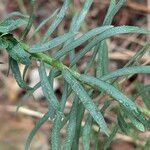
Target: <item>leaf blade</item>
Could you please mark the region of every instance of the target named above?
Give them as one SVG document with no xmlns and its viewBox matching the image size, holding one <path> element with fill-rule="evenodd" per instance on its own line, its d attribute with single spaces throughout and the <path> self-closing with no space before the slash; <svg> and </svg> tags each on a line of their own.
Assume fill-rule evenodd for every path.
<svg viewBox="0 0 150 150">
<path fill-rule="evenodd" d="M 86 109 L 89 111 L 93 118 L 98 124 L 101 127 L 102 131 L 103 132 L 107 135 L 109 135 L 109 129 L 108 129 L 105 121 L 101 113 L 96 106 L 92 101 L 91 99 L 83 88 L 79 83 L 71 74 L 67 69 L 64 69 L 62 73 L 64 78 L 65 78 L 65 80 L 69 83 L 71 87 L 78 96 Z"/>
</svg>

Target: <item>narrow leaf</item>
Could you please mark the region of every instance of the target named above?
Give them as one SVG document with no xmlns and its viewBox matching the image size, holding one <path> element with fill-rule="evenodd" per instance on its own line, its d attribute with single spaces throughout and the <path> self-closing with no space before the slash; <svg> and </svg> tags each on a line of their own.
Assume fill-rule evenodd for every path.
<svg viewBox="0 0 150 150">
<path fill-rule="evenodd" d="M 55 114 L 57 110 L 58 112 L 59 107 L 59 103 L 56 96 L 55 95 L 53 88 L 50 83 L 46 74 L 45 68 L 43 63 L 42 62 L 39 68 L 39 74 L 41 81 L 41 86 L 44 94 L 47 99 L 49 106 L 50 107 L 52 107 L 54 112 Z"/>
<path fill-rule="evenodd" d="M 6 49 L 9 55 L 18 62 L 19 62 L 25 65 L 29 65 L 31 63 L 30 58 L 30 54 L 25 51 L 22 46 L 14 37 L 10 36 L 4 38 L 6 38 L 7 41 L 8 39 L 8 47 Z"/>
<path fill-rule="evenodd" d="M 145 105 L 149 110 L 150 108 L 150 98 L 147 92 L 140 92 L 144 89 L 144 85 L 143 85 L 140 83 L 136 82 L 135 84 L 139 94 L 140 94 L 141 97 Z"/>
<path fill-rule="evenodd" d="M 105 81 L 115 78 L 122 76 L 135 74 L 140 73 L 145 73 L 150 74 L 150 66 L 136 66 L 132 67 L 127 67 L 120 69 L 117 70 L 107 74 L 107 75 L 102 76 L 100 79 Z"/>
<path fill-rule="evenodd" d="M 39 120 L 38 121 L 35 126 L 30 133 L 25 144 L 25 150 L 29 150 L 29 147 L 32 141 L 32 140 L 40 128 L 49 118 L 51 114 L 51 111 L 49 111 Z"/>
<path fill-rule="evenodd" d="M 144 125 L 135 118 L 127 109 L 122 109 L 127 116 L 131 121 L 132 124 L 139 130 L 143 132 L 145 131 L 145 129 Z"/>
<path fill-rule="evenodd" d="M 89 31 L 85 34 L 83 35 L 79 38 L 75 40 L 73 41 L 75 42 L 70 43 L 67 45 L 62 49 L 56 53 L 55 58 L 60 58 L 66 54 L 73 49 L 77 47 L 85 42 L 91 38 L 99 34 L 100 34 L 105 31 L 108 30 L 108 29 L 114 27 L 112 26 L 103 26 L 105 27 L 101 27 L 93 29 Z"/>
<path fill-rule="evenodd" d="M 62 118 L 63 120 L 62 116 L 65 106 L 65 105 L 67 101 L 68 93 L 68 83 L 65 82 L 64 88 L 62 96 L 60 103 L 60 112 L 58 112 L 54 121 L 54 122 L 51 135 L 51 144 L 52 150 L 59 150 L 60 148 L 60 131 L 62 127 Z"/>
<path fill-rule="evenodd" d="M 3 33 L 7 33 L 12 31 L 22 26 L 28 24 L 26 23 L 28 22 L 23 19 L 19 19 L 13 20 L 15 19 L 8 19 L 4 20 L 4 21 L 0 23 L 0 32 Z"/>
<path fill-rule="evenodd" d="M 24 40 L 26 39 L 26 37 L 30 30 L 32 26 L 34 17 L 35 13 L 34 15 L 35 7 L 36 0 L 31 0 L 30 3 L 31 8 L 30 9 L 30 15 L 27 25 L 25 29 L 21 34 L 21 39 Z"/>
<path fill-rule="evenodd" d="M 114 28 L 110 27 L 109 29 L 105 30 L 104 31 L 105 26 L 100 28 L 104 29 L 103 30 L 103 32 L 94 39 L 82 50 L 77 54 L 75 60 L 73 60 L 73 62 L 74 64 L 80 60 L 84 55 L 100 42 L 106 39 L 119 34 L 128 33 L 135 33 L 146 34 L 150 34 L 150 31 L 142 28 L 131 26 L 124 26 L 112 27 Z M 75 39 L 75 42 L 68 45 L 68 49 L 64 49 L 59 51 L 56 55 L 56 56 L 54 57 L 59 58 L 65 55 L 78 45 L 78 42 L 77 44 Z M 81 38 L 77 39 L 78 40 Z M 86 34 L 85 35 L 86 37 Z"/>
<path fill-rule="evenodd" d="M 40 29 L 50 20 L 55 16 L 56 16 L 57 12 L 58 14 L 58 9 L 54 11 L 54 13 L 40 23 L 40 24 L 35 30 L 32 35 L 32 37 L 38 32 L 39 32 Z"/>
<path fill-rule="evenodd" d="M 17 11 L 14 11 L 14 12 L 7 14 L 6 19 L 8 19 L 14 17 L 20 17 L 28 19 L 30 17 L 27 15 L 25 15 Z"/>
<path fill-rule="evenodd" d="M 125 4 L 126 0 L 119 0 L 119 1 L 116 5 L 114 0 L 111 0 L 111 3 L 108 11 L 104 20 L 103 25 L 110 25 L 111 24 L 113 19 L 116 14 L 124 4 Z"/>
<path fill-rule="evenodd" d="M 126 133 L 127 135 L 128 131 L 128 125 L 125 121 L 124 118 L 120 112 L 117 116 L 117 118 L 118 124 L 122 132 Z"/>
<path fill-rule="evenodd" d="M 63 76 L 65 79 L 70 85 L 73 90 L 78 96 L 81 101 L 85 107 L 90 113 L 93 118 L 98 124 L 101 128 L 102 132 L 103 132 L 107 135 L 109 135 L 109 129 L 108 129 L 105 121 L 101 113 L 93 102 L 92 100 L 82 86 L 71 74 L 67 69 L 64 69 L 63 72 Z"/>
<path fill-rule="evenodd" d="M 86 122 L 83 128 L 82 138 L 83 142 L 83 146 L 84 150 L 90 150 L 90 139 L 91 131 L 92 123 L 92 119 L 91 115 L 88 115 Z"/>
<path fill-rule="evenodd" d="M 41 43 L 47 42 L 45 41 L 48 39 L 55 29 L 56 29 L 63 19 L 68 8 L 70 3 L 70 0 L 65 0 L 63 5 L 55 20 L 49 28 L 43 37 L 41 41 Z"/>
<path fill-rule="evenodd" d="M 107 138 L 105 143 L 104 144 L 104 150 L 107 150 L 109 147 L 116 134 L 118 130 L 118 126 L 117 125 L 113 128 L 112 132 L 108 138 Z"/>
<path fill-rule="evenodd" d="M 150 50 L 150 43 L 146 43 L 148 44 L 144 44 L 146 45 L 140 50 L 136 53 L 135 54 L 128 62 L 124 67 L 130 67 L 128 66 L 132 65 L 137 61 L 141 59 L 146 52 Z"/>
<path fill-rule="evenodd" d="M 39 44 L 36 44 L 29 49 L 30 54 L 31 53 L 34 53 L 46 51 L 51 49 L 63 43 L 69 39 L 74 36 L 74 34 L 68 33 L 65 34 L 55 38 L 52 40 L 48 42 Z"/>
<path fill-rule="evenodd" d="M 74 100 L 73 105 L 71 109 L 70 115 L 69 118 L 69 122 L 67 126 L 67 135 L 65 141 L 64 150 L 71 150 L 71 149 L 73 142 L 74 139 L 76 134 L 76 126 L 77 112 L 78 111 L 77 108 L 79 100 L 77 96 Z"/>
<path fill-rule="evenodd" d="M 26 90 L 31 89 L 25 82 L 22 78 L 19 67 L 17 61 L 10 57 L 9 61 L 11 70 L 14 76 L 14 77 L 16 80 L 18 84 L 21 88 L 26 89 Z"/>
<path fill-rule="evenodd" d="M 94 77 L 89 76 L 85 75 L 82 75 L 78 77 L 81 81 L 85 82 L 90 85 L 94 87 L 96 87 L 101 91 L 102 88 L 105 91 L 111 96 L 115 99 L 120 103 L 137 118 L 138 118 L 138 120 L 144 124 L 148 123 L 147 122 L 147 121 L 143 115 L 139 110 L 134 102 L 128 98 L 121 92 L 113 86 L 112 85 L 105 82 L 101 80 Z"/>
</svg>

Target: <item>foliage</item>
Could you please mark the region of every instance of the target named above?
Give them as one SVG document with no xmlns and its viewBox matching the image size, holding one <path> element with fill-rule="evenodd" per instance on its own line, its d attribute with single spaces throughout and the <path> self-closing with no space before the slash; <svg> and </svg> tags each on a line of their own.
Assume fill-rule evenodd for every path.
<svg viewBox="0 0 150 150">
<path fill-rule="evenodd" d="M 150 66 L 136 66 L 138 61 L 150 47 L 150 43 L 148 43 L 122 68 L 112 72 L 108 71 L 108 48 L 106 40 L 109 38 L 118 34 L 131 33 L 146 34 L 150 34 L 150 31 L 139 27 L 129 26 L 121 26 L 115 27 L 111 25 L 114 17 L 119 10 L 124 4 L 126 0 L 118 0 L 120 1 L 111 0 L 107 13 L 102 26 L 92 29 L 85 33 L 80 37 L 76 39 L 76 36 L 92 4 L 93 0 L 86 0 L 82 10 L 74 15 L 68 32 L 51 40 L 48 39 L 64 18 L 66 13 L 70 6 L 70 0 L 65 0 L 63 6 L 59 11 L 57 10 L 47 19 L 42 22 L 32 35 L 31 39 L 38 33 L 45 23 L 57 15 L 53 22 L 43 37 L 35 45 L 29 45 L 29 42 L 26 37 L 32 27 L 33 23 L 36 1 L 31 1 L 31 11 L 29 17 L 18 12 L 11 13 L 5 20 L 0 23 L 0 49 L 6 49 L 9 56 L 9 64 L 15 79 L 20 87 L 26 90 L 26 97 L 32 95 L 37 88 L 42 87 L 43 92 L 47 100 L 48 106 L 48 111 L 37 123 L 29 135 L 25 146 L 25 150 L 28 150 L 33 138 L 41 126 L 50 118 L 53 124 L 51 135 L 51 144 L 52 150 L 58 150 L 62 147 L 67 150 L 74 149 L 78 149 L 79 145 L 79 138 L 82 137 L 83 146 L 86 150 L 90 149 L 90 144 L 94 142 L 91 136 L 93 132 L 93 127 L 95 124 L 98 128 L 96 136 L 101 135 L 105 137 L 104 149 L 108 148 L 111 142 L 117 133 L 128 134 L 131 128 L 131 123 L 137 130 L 144 131 L 148 130 L 149 124 L 148 118 L 143 111 L 132 98 L 127 97 L 120 88 L 120 82 L 118 81 L 118 77 L 124 77 L 126 80 L 129 75 L 141 73 L 150 73 Z M 41 64 L 38 67 L 41 81 L 33 87 L 29 87 L 24 80 L 20 72 L 19 63 L 20 63 L 26 66 L 25 72 L 32 63 L 33 60 Z M 106 110 L 114 101 L 118 101 L 118 105 L 114 107 L 117 112 L 117 121 L 110 124 L 106 122 L 105 115 Z M 53 89 L 53 82 L 56 77 L 60 77 L 65 82 L 61 85 L 63 90 L 61 99 L 57 98 Z M 89 59 L 82 75 L 79 73 L 77 64 L 89 50 L 94 54 Z M 144 92 L 148 93 L 149 86 L 144 88 L 142 84 L 137 83 L 138 90 L 143 99 L 145 105 L 148 109 L 150 105 Z M 66 137 L 62 146 L 60 142 L 60 132 L 64 125 L 67 125 Z M 23 26 L 26 26 L 19 39 L 13 35 L 13 30 Z M 66 102 L 72 98 L 73 103 L 69 114 L 64 114 Z M 103 107 L 99 107 L 99 103 L 105 94 L 110 96 L 105 101 Z M 68 67 L 63 63 L 66 56 L 69 56 L 70 60 L 70 64 Z M 75 48 L 85 43 L 85 47 L 75 54 Z M 99 101 L 95 102 L 94 98 L 95 92 L 100 96 Z M 95 71 L 94 75 L 90 75 L 89 71 L 92 66 Z M 48 77 L 45 70 L 47 66 L 51 69 Z M 55 48 L 57 50 L 53 56 L 51 53 Z M 86 116 L 85 125 L 81 124 L 83 120 Z M 112 124 L 116 126 L 111 129 Z M 97 140 L 98 144 L 101 141 Z"/>
</svg>

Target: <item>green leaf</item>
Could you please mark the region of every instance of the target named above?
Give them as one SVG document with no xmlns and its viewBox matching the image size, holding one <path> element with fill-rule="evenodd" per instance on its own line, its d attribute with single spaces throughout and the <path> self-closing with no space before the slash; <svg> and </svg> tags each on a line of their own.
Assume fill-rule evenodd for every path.
<svg viewBox="0 0 150 150">
<path fill-rule="evenodd" d="M 127 135 L 128 131 L 128 125 L 125 121 L 124 118 L 120 112 L 117 116 L 117 118 L 118 124 L 122 132 L 126 133 Z"/>
<path fill-rule="evenodd" d="M 96 62 L 96 58 L 98 50 L 98 49 L 94 51 L 90 59 L 87 63 L 84 73 L 85 74 L 87 74 L 88 70 L 91 69 L 91 68 L 94 64 L 95 60 Z"/>
<path fill-rule="evenodd" d="M 30 133 L 25 144 L 25 150 L 29 150 L 29 147 L 32 141 L 32 140 L 42 125 L 48 120 L 51 115 L 51 113 L 53 112 L 49 111 L 39 120 L 38 121 L 35 126 Z"/>
<path fill-rule="evenodd" d="M 26 37 L 28 34 L 32 26 L 34 17 L 35 13 L 34 15 L 35 7 L 36 0 L 31 0 L 30 3 L 30 8 L 31 6 L 30 11 L 30 15 L 29 13 L 30 16 L 28 20 L 28 22 L 25 29 L 24 30 L 21 34 L 21 39 L 24 40 L 26 39 Z"/>
<path fill-rule="evenodd" d="M 65 81 L 64 88 L 62 96 L 60 103 L 60 112 L 58 112 L 54 121 L 54 122 L 51 135 L 51 144 L 52 150 L 59 150 L 60 148 L 60 131 L 62 127 L 62 121 L 63 117 L 62 115 L 65 107 L 65 103 L 66 104 L 69 91 L 68 90 L 68 83 L 66 82 Z"/>
<path fill-rule="evenodd" d="M 147 124 L 147 121 L 141 112 L 137 107 L 135 103 L 127 97 L 121 92 L 113 86 L 112 85 L 101 80 L 94 77 L 89 76 L 85 75 L 81 75 L 77 78 L 80 80 L 83 82 L 84 82 L 94 87 L 97 87 L 101 92 L 101 88 L 102 89 L 115 99 L 120 103 L 132 114 L 141 122 L 144 124 Z"/>
<path fill-rule="evenodd" d="M 62 49 L 56 53 L 55 58 L 60 58 L 72 50 L 85 42 L 91 38 L 99 34 L 100 34 L 105 31 L 108 30 L 108 29 L 114 27 L 112 26 L 103 26 L 105 27 L 101 27 L 93 29 L 89 31 L 85 34 L 83 35 L 79 38 L 75 40 L 73 41 L 75 42 L 70 43 L 67 45 Z"/>
<path fill-rule="evenodd" d="M 101 109 L 102 114 L 104 114 L 106 109 L 110 106 L 111 102 L 109 101 L 105 101 L 103 107 Z"/>
<path fill-rule="evenodd" d="M 1 37 L 0 38 L 0 49 L 6 49 L 8 46 L 8 42 Z"/>
<path fill-rule="evenodd" d="M 118 0 L 120 1 L 116 4 L 115 0 L 111 0 L 110 6 L 107 13 L 103 23 L 103 25 L 110 25 L 111 24 L 114 17 L 121 7 L 125 4 L 126 0 Z"/>
<path fill-rule="evenodd" d="M 144 47 L 143 45 L 143 48 L 137 52 L 135 54 L 128 62 L 124 67 L 127 67 L 134 64 L 135 62 L 141 59 L 146 52 L 150 50 L 150 43 L 146 43 Z"/>
<path fill-rule="evenodd" d="M 14 12 L 7 14 L 6 19 L 8 19 L 14 17 L 20 17 L 28 19 L 30 17 L 27 15 L 25 15 L 17 11 L 14 11 Z"/>
<path fill-rule="evenodd" d="M 72 150 L 74 150 L 78 149 L 79 141 L 80 135 L 81 137 L 82 129 L 82 121 L 84 116 L 85 108 L 83 104 L 84 103 L 79 102 L 77 108 L 78 106 L 77 110 L 78 108 L 77 115 L 76 132 L 75 138 L 72 146 Z"/>
<path fill-rule="evenodd" d="M 90 150 L 90 140 L 92 125 L 92 119 L 91 115 L 88 115 L 87 118 L 85 125 L 84 125 L 82 134 L 83 146 L 84 150 Z"/>
<path fill-rule="evenodd" d="M 24 102 L 26 102 L 31 95 L 33 95 L 34 92 L 39 88 L 40 88 L 41 84 L 41 82 L 38 82 L 35 86 L 30 89 L 28 89 L 26 93 L 25 93 L 21 99 L 22 100 L 18 103 L 17 108 L 17 112 L 21 106 L 22 106 Z"/>
<path fill-rule="evenodd" d="M 131 67 L 127 67 L 120 69 L 117 70 L 107 74 L 107 75 L 102 76 L 100 79 L 105 81 L 115 78 L 122 76 L 134 74 L 141 73 L 145 73 L 150 74 L 150 66 L 135 66 Z"/>
<path fill-rule="evenodd" d="M 78 19 L 76 23 L 76 27 L 74 28 L 77 28 L 76 31 L 78 30 L 82 22 L 84 21 L 87 14 L 93 2 L 93 0 L 86 0 L 85 4 L 84 4 L 83 8 L 80 13 Z"/>
<path fill-rule="evenodd" d="M 109 147 L 116 134 L 118 130 L 118 126 L 116 124 L 115 127 L 113 129 L 111 134 L 110 135 L 106 140 L 104 144 L 104 150 L 107 150 Z"/>
<path fill-rule="evenodd" d="M 103 132 L 107 135 L 109 135 L 109 129 L 108 129 L 105 121 L 101 113 L 94 103 L 93 102 L 92 100 L 82 86 L 71 74 L 67 69 L 64 69 L 62 73 L 63 73 L 63 76 L 65 79 L 69 84 L 73 90 L 77 95 L 83 104 L 84 106 L 89 112 L 93 118 L 98 124 L 101 128 L 102 132 Z"/>
<path fill-rule="evenodd" d="M 102 41 L 97 45 L 98 53 L 98 57 L 96 69 L 96 77 L 101 78 L 99 77 L 108 73 L 108 47 L 105 39 L 104 41 Z M 123 5 L 125 2 L 125 0 L 120 0 L 116 5 L 116 1 L 115 0 L 111 0 L 110 5 L 109 7 L 103 23 L 103 27 L 105 25 L 111 25 L 113 19 L 115 15 Z"/>
<path fill-rule="evenodd" d="M 67 33 L 65 34 L 55 38 L 52 40 L 48 42 L 44 43 L 39 43 L 32 46 L 29 50 L 30 54 L 31 53 L 43 52 L 51 49 L 54 48 L 59 45 L 63 43 L 75 35 L 71 33 Z"/>
<path fill-rule="evenodd" d="M 138 92 L 140 95 L 142 99 L 142 100 L 147 108 L 150 109 L 150 98 L 147 92 L 140 92 L 144 89 L 144 85 L 138 82 L 136 82 L 135 85 L 138 91 Z"/>
<path fill-rule="evenodd" d="M 65 0 L 63 5 L 55 20 L 55 22 L 54 20 L 51 26 L 50 26 L 45 34 L 42 39 L 40 43 L 44 43 L 50 36 L 53 32 L 58 26 L 61 22 L 65 16 L 67 9 L 69 8 L 70 0 Z"/>
<path fill-rule="evenodd" d="M 96 71 L 96 77 L 100 78 L 101 76 L 107 74 L 108 72 L 108 47 L 106 41 L 105 40 L 103 41 L 99 44 L 98 51 L 98 57 Z"/>
<path fill-rule="evenodd" d="M 21 18 L 15 20 L 13 19 L 7 19 L 0 23 L 0 32 L 3 33 L 7 33 L 12 31 L 18 28 L 27 24 L 27 23 L 28 22 L 23 19 L 19 19 Z"/>
<path fill-rule="evenodd" d="M 51 137 L 51 146 L 52 150 L 59 150 L 61 146 L 60 143 L 60 132 L 61 126 L 62 120 L 61 122 L 62 118 L 62 115 L 59 113 L 57 113 L 56 118 L 55 118 L 52 130 Z"/>
<path fill-rule="evenodd" d="M 71 109 L 70 115 L 69 118 L 69 122 L 67 126 L 67 135 L 65 141 L 64 150 L 71 150 L 72 144 L 73 146 L 73 141 L 75 137 L 76 133 L 76 129 L 77 117 L 77 113 L 78 109 L 77 108 L 79 100 L 77 96 L 74 100 L 73 105 Z"/>
<path fill-rule="evenodd" d="M 55 95 L 53 88 L 50 83 L 46 74 L 45 68 L 43 63 L 42 62 L 39 68 L 39 74 L 41 81 L 41 86 L 44 94 L 48 102 L 50 108 L 52 107 L 55 114 L 59 109 L 59 103 L 56 96 Z"/>
<path fill-rule="evenodd" d="M 58 9 L 56 9 L 53 13 L 52 15 L 51 15 L 47 18 L 43 20 L 40 24 L 35 30 L 32 35 L 32 37 L 38 32 L 39 32 L 40 29 L 50 20 L 55 16 L 56 16 L 57 12 L 58 14 Z"/>
<path fill-rule="evenodd" d="M 145 131 L 145 128 L 143 124 L 138 120 L 138 117 L 137 119 L 131 114 L 133 113 L 129 113 L 131 112 L 126 109 L 122 109 L 127 116 L 131 121 L 132 124 L 139 130 L 143 132 Z"/>
<path fill-rule="evenodd" d="M 12 58 L 10 56 L 9 61 L 10 67 L 15 79 L 16 79 L 17 82 L 20 87 L 24 89 L 29 90 L 31 89 L 25 82 L 22 78 L 18 64 L 18 62 Z"/>
<path fill-rule="evenodd" d="M 14 37 L 10 36 L 8 37 L 3 37 L 7 40 L 8 44 L 8 47 L 6 49 L 9 55 L 18 62 L 19 62 L 25 65 L 29 65 L 31 63 L 30 58 L 30 54 L 25 51 L 22 46 Z"/>
<path fill-rule="evenodd" d="M 100 42 L 106 39 L 119 34 L 132 33 L 149 34 L 150 34 L 150 31 L 142 28 L 131 26 L 125 26 L 111 27 L 107 29 L 104 30 L 105 27 L 109 27 L 107 26 L 105 26 L 100 28 L 104 29 L 103 30 L 103 32 L 94 39 L 83 49 L 77 54 L 75 59 L 72 61 L 72 65 L 79 61 L 88 51 L 92 50 L 92 48 L 98 44 Z M 81 38 L 78 38 L 78 39 L 73 42 L 75 43 L 70 43 L 68 46 L 68 50 L 67 48 L 65 49 L 60 50 L 56 55 L 55 58 L 59 58 L 65 55 L 73 49 L 71 48 L 74 48 L 78 46 L 78 43 L 75 42 Z M 78 42 L 80 43 L 79 46 L 82 42 L 82 41 Z M 86 36 L 87 32 L 86 34 L 81 37 Z"/>
<path fill-rule="evenodd" d="M 144 85 L 142 89 L 141 89 L 137 95 L 138 96 L 145 93 L 150 92 L 150 84 L 146 85 Z"/>
<path fill-rule="evenodd" d="M 79 14 L 77 13 L 75 14 L 72 20 L 71 24 L 70 29 L 69 31 L 75 33 L 79 30 L 87 14 L 89 10 L 91 5 L 92 5 L 93 0 L 86 0 L 86 2 L 85 2 L 83 7 L 80 13 Z M 71 60 L 75 57 L 75 53 L 73 49 L 70 53 L 70 61 L 73 61 Z M 66 42 L 64 46 L 65 46 L 69 43 L 73 42 L 74 38 L 70 39 Z"/>
</svg>

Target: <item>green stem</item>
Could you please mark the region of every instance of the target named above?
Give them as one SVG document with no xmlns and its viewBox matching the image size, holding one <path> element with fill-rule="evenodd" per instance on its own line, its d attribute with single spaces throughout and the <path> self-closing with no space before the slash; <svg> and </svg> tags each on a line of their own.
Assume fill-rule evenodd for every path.
<svg viewBox="0 0 150 150">
<path fill-rule="evenodd" d="M 34 53 L 30 55 L 35 58 L 36 58 L 41 61 L 43 61 L 43 62 L 48 64 L 61 71 L 65 68 L 66 68 L 70 69 L 62 63 L 60 61 L 53 58 L 43 53 Z"/>
</svg>

